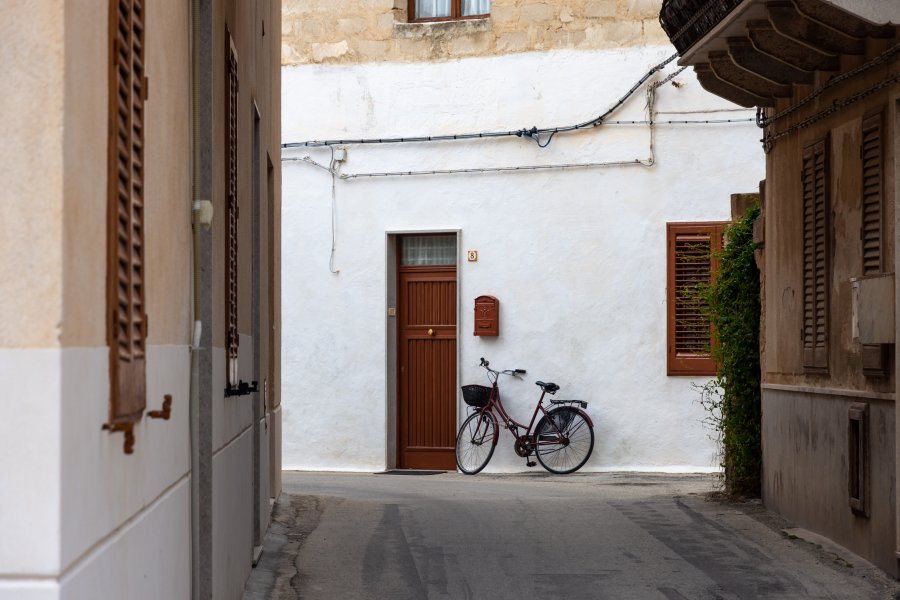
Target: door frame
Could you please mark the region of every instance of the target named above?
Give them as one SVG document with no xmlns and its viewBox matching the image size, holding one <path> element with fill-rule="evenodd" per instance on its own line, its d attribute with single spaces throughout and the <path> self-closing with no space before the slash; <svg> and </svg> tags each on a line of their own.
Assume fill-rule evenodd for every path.
<svg viewBox="0 0 900 600">
<path fill-rule="evenodd" d="M 399 239 L 404 236 L 413 235 L 454 235 L 456 239 L 456 276 L 457 280 L 456 295 L 456 312 L 457 316 L 456 331 L 456 405 L 456 430 L 459 426 L 461 410 L 459 398 L 460 378 L 460 364 L 462 343 L 461 330 L 462 317 L 461 313 L 462 273 L 462 231 L 458 229 L 416 229 L 412 230 L 387 230 L 385 236 L 385 253 L 386 283 L 384 311 L 386 340 L 385 363 L 385 399 L 385 468 L 389 470 L 396 469 L 398 464 L 398 400 L 399 388 L 398 365 L 398 329 L 396 316 L 389 315 L 391 307 L 396 310 L 398 303 L 399 265 Z"/>
</svg>

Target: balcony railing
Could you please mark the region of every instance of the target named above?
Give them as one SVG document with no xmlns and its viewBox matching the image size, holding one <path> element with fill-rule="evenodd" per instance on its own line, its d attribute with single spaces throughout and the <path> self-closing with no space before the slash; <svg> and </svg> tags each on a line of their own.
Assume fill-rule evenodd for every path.
<svg viewBox="0 0 900 600">
<path fill-rule="evenodd" d="M 661 10 L 659 19 L 662 27 L 679 53 L 682 54 L 705 35 L 736 7 L 740 4 L 742 0 L 664 0 Z"/>
</svg>

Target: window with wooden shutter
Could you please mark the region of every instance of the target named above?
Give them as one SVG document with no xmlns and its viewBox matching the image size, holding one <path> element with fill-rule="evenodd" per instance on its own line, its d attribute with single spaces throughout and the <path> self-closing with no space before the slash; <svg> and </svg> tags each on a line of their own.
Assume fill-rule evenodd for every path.
<svg viewBox="0 0 900 600">
<path fill-rule="evenodd" d="M 717 268 L 716 252 L 720 251 L 725 223 L 667 223 L 667 269 L 668 273 L 667 290 L 667 374 L 672 375 L 716 375 L 716 364 L 711 354 L 712 330 L 707 314 L 708 307 L 702 296 L 702 290 L 711 284 Z"/>
<path fill-rule="evenodd" d="M 828 142 L 826 138 L 804 149 L 802 166 L 803 234 L 803 366 L 809 371 L 826 371 L 828 367 L 828 321 L 830 278 L 830 220 Z"/>
<path fill-rule="evenodd" d="M 147 92 L 147 82 L 144 71 L 144 9 L 142 0 L 113 0 L 110 5 L 110 20 L 108 202 L 108 246 L 107 305 L 111 384 L 110 423 L 127 423 L 139 420 L 146 405 L 145 382 L 147 319 L 145 312 L 144 260 L 144 104 Z"/>
<path fill-rule="evenodd" d="M 861 226 L 860 230 L 862 275 L 878 275 L 884 272 L 883 241 L 883 202 L 884 184 L 883 117 L 880 111 L 863 119 L 860 151 L 862 187 L 861 194 Z M 880 344 L 864 344 L 861 348 L 864 373 L 868 375 L 883 375 L 888 371 L 889 361 L 888 346 Z"/>
<path fill-rule="evenodd" d="M 225 162 L 227 175 L 226 184 L 227 188 L 225 265 L 226 332 L 227 384 L 233 386 L 238 384 L 238 348 L 239 344 L 238 321 L 238 220 L 239 214 L 237 189 L 238 185 L 237 171 L 238 113 L 238 76 L 236 51 L 231 36 L 226 30 L 226 46 L 225 111 Z"/>
</svg>

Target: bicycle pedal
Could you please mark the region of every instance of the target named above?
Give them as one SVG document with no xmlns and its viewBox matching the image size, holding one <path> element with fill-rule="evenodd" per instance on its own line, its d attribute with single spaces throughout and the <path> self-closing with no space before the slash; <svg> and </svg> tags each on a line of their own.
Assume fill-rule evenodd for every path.
<svg viewBox="0 0 900 600">
<path fill-rule="evenodd" d="M 538 464 L 535 462 L 526 462 L 526 466 L 529 467 L 534 467 Z"/>
</svg>

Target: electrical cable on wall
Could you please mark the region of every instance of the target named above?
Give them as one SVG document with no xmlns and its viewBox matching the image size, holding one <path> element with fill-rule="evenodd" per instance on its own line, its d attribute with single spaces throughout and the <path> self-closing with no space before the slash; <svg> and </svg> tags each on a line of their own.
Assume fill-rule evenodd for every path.
<svg viewBox="0 0 900 600">
<path fill-rule="evenodd" d="M 334 268 L 336 248 L 337 218 L 336 193 L 336 181 L 337 173 L 335 165 L 334 146 L 330 147 L 331 153 L 331 160 L 329 169 L 331 176 L 331 248 L 329 262 L 329 269 L 331 273 L 336 275 L 340 272 Z"/>
<path fill-rule="evenodd" d="M 542 148 L 547 147 L 554 134 L 574 131 L 596 127 L 604 123 L 604 119 L 621 107 L 650 77 L 662 69 L 677 57 L 677 52 L 652 68 L 639 79 L 626 94 L 621 97 L 612 107 L 600 115 L 592 119 L 572 125 L 547 128 L 524 128 L 517 130 L 473 133 L 427 136 L 353 139 L 343 140 L 316 140 L 301 142 L 289 142 L 281 144 L 283 149 L 302 147 L 319 147 L 341 145 L 355 145 L 424 142 L 463 140 L 488 138 L 511 137 L 526 137 L 535 141 Z M 685 69 L 681 68 L 660 84 L 664 83 Z M 542 145 L 540 139 L 541 135 L 548 135 L 546 142 Z"/>
<path fill-rule="evenodd" d="M 654 152 L 654 128 L 655 94 L 659 86 L 652 86 L 647 89 L 647 102 L 645 106 L 648 116 L 647 120 L 641 122 L 649 124 L 649 157 L 645 159 L 636 158 L 634 159 L 598 162 L 554 164 L 493 167 L 475 167 L 471 168 L 397 171 L 361 173 L 344 173 L 339 175 L 342 180 L 389 177 L 440 175 L 510 172 L 571 169 L 622 166 L 639 166 L 652 167 L 655 161 Z M 282 160 L 290 160 L 307 162 L 325 169 L 309 156 L 305 156 L 301 158 L 287 158 Z"/>
<path fill-rule="evenodd" d="M 679 125 L 742 123 L 749 123 L 756 121 L 754 117 L 739 119 L 714 119 L 670 120 L 656 121 L 655 99 L 657 90 L 683 71 L 684 67 L 677 70 L 664 79 L 654 83 L 647 88 L 647 102 L 645 109 L 648 115 L 646 119 L 636 120 L 603 121 L 602 125 L 650 125 L 649 158 L 598 162 L 568 163 L 490 167 L 474 167 L 454 169 L 409 170 L 360 173 L 341 173 L 339 178 L 346 181 L 355 179 L 392 177 L 490 173 L 576 169 L 621 166 L 644 166 L 649 167 L 654 164 L 654 126 L 662 124 Z M 538 131 L 544 131 L 534 128 L 524 134 L 536 140 L 541 148 L 545 148 L 556 132 L 551 131 L 548 139 L 541 143 Z M 288 157 L 283 158 L 283 162 L 294 161 L 301 161 L 319 165 L 308 156 L 302 158 Z M 631 90 L 627 96 L 634 95 Z M 708 113 L 720 111 L 701 111 Z"/>
<path fill-rule="evenodd" d="M 605 119 L 619 109 L 651 76 L 659 71 L 676 58 L 674 54 L 652 68 L 646 73 L 609 109 L 594 119 L 563 127 L 522 129 L 513 131 L 488 132 L 431 136 L 403 137 L 313 141 L 281 144 L 284 149 L 303 147 L 329 147 L 332 152 L 332 163 L 330 168 L 316 163 L 309 155 L 301 158 L 283 157 L 282 162 L 297 161 L 309 162 L 332 173 L 332 210 L 335 211 L 334 190 L 334 181 L 338 175 L 334 169 L 334 146 L 339 145 L 353 145 L 407 143 L 494 138 L 517 136 L 532 139 L 541 148 L 546 148 L 557 133 L 568 132 L 597 127 L 601 125 L 650 125 L 650 158 L 597 162 L 450 169 L 391 171 L 371 173 L 340 173 L 341 180 L 380 177 L 435 175 L 529 171 L 634 165 L 653 166 L 653 153 L 654 124 L 678 125 L 742 123 L 754 122 L 756 118 L 732 119 L 691 119 L 656 121 L 654 103 L 656 90 L 682 73 L 687 67 L 677 69 L 664 78 L 651 84 L 647 89 L 647 104 L 648 118 L 644 120 L 624 120 L 606 121 Z M 691 111 L 695 113 L 704 112 L 710 114 L 719 110 L 705 111 Z M 333 214 L 333 246 L 335 237 L 334 224 L 335 218 Z"/>
<path fill-rule="evenodd" d="M 334 268 L 334 263 L 336 248 L 337 214 L 336 207 L 336 183 L 337 173 L 335 156 L 333 147 L 331 147 L 331 156 L 330 163 L 327 167 L 308 156 L 302 157 L 302 161 L 329 172 L 331 179 L 331 248 L 329 262 L 329 269 L 332 274 L 339 274 L 340 271 Z"/>
</svg>

